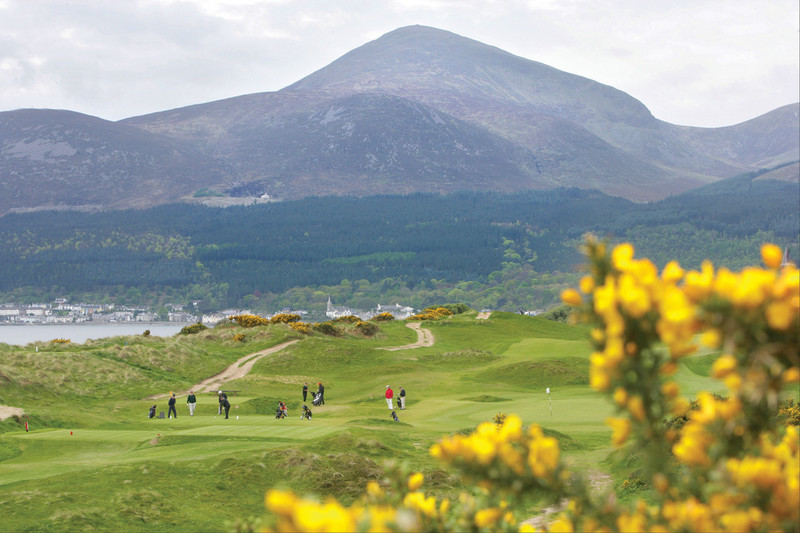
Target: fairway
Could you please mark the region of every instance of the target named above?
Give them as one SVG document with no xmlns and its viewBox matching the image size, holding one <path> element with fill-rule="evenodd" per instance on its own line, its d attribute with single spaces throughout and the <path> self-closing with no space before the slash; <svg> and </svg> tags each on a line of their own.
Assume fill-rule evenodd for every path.
<svg viewBox="0 0 800 533">
<path fill-rule="evenodd" d="M 37 353 L 15 347 L 0 348 L 0 373 L 11 378 L 1 403 L 23 408 L 32 431 L 28 432 L 13 418 L 0 422 L 0 501 L 14 505 L 0 520 L 2 530 L 94 528 L 100 530 L 226 530 L 238 519 L 264 515 L 263 496 L 268 487 L 289 488 L 301 494 L 354 500 L 387 460 L 399 461 L 416 471 L 437 472 L 438 464 L 428 454 L 428 448 L 444 435 L 468 431 L 499 414 L 518 414 L 526 425 L 535 423 L 560 437 L 565 458 L 582 471 L 607 477 L 603 461 L 612 451 L 605 419 L 616 414 L 616 406 L 588 388 L 589 333 L 583 328 L 509 313 L 492 313 L 488 319 L 475 320 L 475 312 L 423 324 L 424 332 L 411 331 L 402 321 L 382 324 L 376 337 L 299 335 L 284 325 L 255 328 L 221 327 L 191 337 L 157 340 L 133 336 L 85 346 L 45 346 Z M 242 361 L 254 361 L 249 371 L 215 386 L 232 391 L 230 419 L 217 415 L 217 394 L 199 394 L 196 416 L 188 417 L 184 393 L 178 393 L 177 419 L 146 419 L 150 404 L 165 412 L 167 391 L 187 391 L 206 378 L 242 365 Z M 681 364 L 677 375 L 691 395 L 713 384 L 706 371 L 715 354 L 701 354 L 696 361 Z M 325 406 L 312 407 L 313 420 L 299 420 L 303 382 L 314 392 L 319 381 L 325 384 Z M 407 389 L 407 410 L 396 410 L 399 422 L 392 421 L 384 398 L 385 385 Z M 52 358 L 59 363 L 62 387 L 52 387 L 53 377 L 41 373 L 42 362 Z M 279 420 L 274 417 L 278 401 L 287 401 L 289 417 Z M 229 340 L 240 331 L 248 337 L 246 345 Z M 220 506 L 215 494 L 236 494 Z M 84 377 L 91 386 L 72 386 Z M 445 484 L 439 489 L 445 493 L 457 487 Z M 129 513 L 114 512 L 122 504 Z"/>
</svg>

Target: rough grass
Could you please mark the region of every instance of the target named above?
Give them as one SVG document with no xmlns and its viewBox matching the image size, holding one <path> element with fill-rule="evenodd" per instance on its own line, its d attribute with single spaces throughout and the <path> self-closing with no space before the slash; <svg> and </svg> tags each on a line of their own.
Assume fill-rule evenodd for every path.
<svg viewBox="0 0 800 533">
<path fill-rule="evenodd" d="M 576 385 L 588 385 L 588 379 L 589 361 L 583 358 L 569 357 L 558 360 L 550 360 L 523 362 L 488 369 L 475 375 L 475 379 L 479 381 L 488 381 L 521 387 L 530 387 L 539 389 L 545 387 Z"/>
</svg>

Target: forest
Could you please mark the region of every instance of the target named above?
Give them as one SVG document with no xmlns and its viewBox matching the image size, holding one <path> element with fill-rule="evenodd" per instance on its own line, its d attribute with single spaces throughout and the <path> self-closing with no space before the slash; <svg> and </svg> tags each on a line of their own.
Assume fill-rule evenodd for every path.
<svg viewBox="0 0 800 533">
<path fill-rule="evenodd" d="M 266 311 L 289 307 L 322 308 L 330 294 L 337 304 L 366 308 L 399 300 L 419 308 L 434 302 L 455 301 L 476 307 L 511 310 L 545 308 L 555 305 L 561 287 L 578 279 L 582 236 L 589 231 L 614 242 L 631 241 L 639 254 L 660 263 L 676 257 L 684 267 L 697 268 L 705 258 L 733 270 L 758 261 L 759 245 L 767 240 L 788 248 L 792 259 L 798 257 L 798 183 L 757 179 L 759 172 L 732 178 L 658 202 L 638 204 L 597 192 L 571 188 L 510 194 L 472 192 L 361 197 L 318 197 L 241 207 L 214 208 L 185 204 L 167 205 L 151 209 L 97 212 L 53 211 L 5 215 L 0 220 L 0 302 L 24 303 L 64 296 L 74 301 L 98 301 L 155 306 L 168 302 L 199 302 L 200 310 L 246 307 Z"/>
</svg>

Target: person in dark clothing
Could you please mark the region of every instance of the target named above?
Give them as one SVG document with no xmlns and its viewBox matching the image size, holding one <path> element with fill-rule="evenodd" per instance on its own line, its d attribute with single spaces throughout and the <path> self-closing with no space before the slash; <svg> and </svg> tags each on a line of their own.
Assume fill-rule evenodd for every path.
<svg viewBox="0 0 800 533">
<path fill-rule="evenodd" d="M 225 419 L 228 419 L 228 416 L 231 405 L 228 400 L 226 395 L 223 392 L 223 396 L 221 400 L 221 408 L 224 409 L 225 413 Z"/>
<path fill-rule="evenodd" d="M 323 385 L 320 381 L 318 384 L 318 390 L 317 394 L 319 395 L 319 402 L 320 406 L 325 404 L 324 399 L 324 390 L 325 390 Z"/>
<path fill-rule="evenodd" d="M 168 412 L 168 418 L 172 418 L 174 413 L 174 418 L 177 418 L 177 413 L 175 405 L 176 405 L 176 398 L 174 393 L 173 393 L 170 398 L 168 402 L 169 409 Z"/>
<path fill-rule="evenodd" d="M 222 391 L 218 391 L 219 400 L 218 398 L 219 403 L 218 414 L 222 414 L 222 413 L 224 406 L 224 402 L 227 402 L 227 394 Z M 227 415 L 226 413 L 226 417 L 227 419 Z"/>
<path fill-rule="evenodd" d="M 401 386 L 399 391 L 399 395 L 398 402 L 401 410 L 405 410 L 405 399 L 406 393 L 405 389 Z"/>
<path fill-rule="evenodd" d="M 308 391 L 308 382 L 304 383 L 302 390 L 303 402 L 306 402 Z"/>
</svg>

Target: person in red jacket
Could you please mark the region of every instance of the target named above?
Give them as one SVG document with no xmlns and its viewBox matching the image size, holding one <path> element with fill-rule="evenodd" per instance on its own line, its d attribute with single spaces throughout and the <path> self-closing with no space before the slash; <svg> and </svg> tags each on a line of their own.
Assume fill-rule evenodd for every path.
<svg viewBox="0 0 800 533">
<path fill-rule="evenodd" d="M 393 410 L 393 392 L 389 385 L 386 386 L 386 391 L 385 395 L 388 407 L 391 410 Z"/>
</svg>

